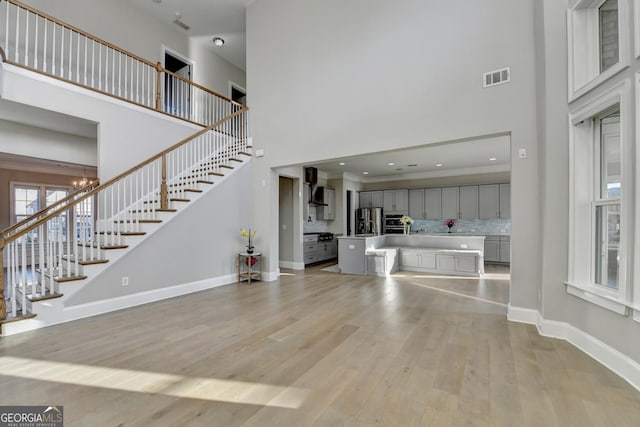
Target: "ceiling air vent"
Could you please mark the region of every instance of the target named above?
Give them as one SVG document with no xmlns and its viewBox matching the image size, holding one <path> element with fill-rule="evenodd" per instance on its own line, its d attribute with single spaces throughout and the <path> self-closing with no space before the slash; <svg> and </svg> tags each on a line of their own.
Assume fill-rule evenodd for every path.
<svg viewBox="0 0 640 427">
<path fill-rule="evenodd" d="M 483 80 L 484 87 L 489 87 L 509 82 L 510 80 L 510 67 L 500 69 L 496 70 L 485 73 Z"/>
</svg>

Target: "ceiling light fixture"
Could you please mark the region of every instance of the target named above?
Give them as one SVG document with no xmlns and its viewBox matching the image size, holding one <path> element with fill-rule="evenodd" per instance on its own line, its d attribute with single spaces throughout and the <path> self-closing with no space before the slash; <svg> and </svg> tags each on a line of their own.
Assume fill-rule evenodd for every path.
<svg viewBox="0 0 640 427">
<path fill-rule="evenodd" d="M 389 166 L 393 166 L 396 164 L 393 162 L 389 162 L 388 164 Z"/>
<path fill-rule="evenodd" d="M 436 167 L 443 167 L 444 166 L 443 163 L 438 163 L 437 162 Z"/>
<path fill-rule="evenodd" d="M 489 161 L 494 161 L 498 159 L 495 157 L 491 157 L 490 156 Z"/>
<path fill-rule="evenodd" d="M 370 173 L 366 171 L 363 172 L 364 175 L 368 175 Z"/>
<path fill-rule="evenodd" d="M 416 167 L 419 165 L 415 164 L 409 164 L 408 167 Z"/>
<path fill-rule="evenodd" d="M 340 162 L 339 164 L 340 166 L 344 166 L 347 164 L 344 162 Z"/>
<path fill-rule="evenodd" d="M 222 47 L 225 43 L 225 41 L 223 38 L 219 37 L 214 37 L 212 40 L 214 45 L 218 47 Z"/>
</svg>

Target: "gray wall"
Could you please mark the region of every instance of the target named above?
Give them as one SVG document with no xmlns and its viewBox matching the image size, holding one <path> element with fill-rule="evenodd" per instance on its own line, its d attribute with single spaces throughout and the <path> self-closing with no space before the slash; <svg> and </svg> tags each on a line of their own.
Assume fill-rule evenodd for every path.
<svg viewBox="0 0 640 427">
<path fill-rule="evenodd" d="M 71 306 L 183 284 L 211 278 L 216 278 L 237 273 L 237 264 L 236 253 L 245 250 L 246 240 L 240 236 L 240 228 L 254 228 L 251 223 L 251 204 L 249 198 L 241 196 L 251 184 L 251 165 L 245 165 L 199 199 L 193 202 L 183 211 L 137 247 L 133 248 L 129 255 L 118 260 L 94 280 L 88 283 L 70 297 L 66 304 Z M 266 238 L 258 228 L 255 240 L 256 250 L 260 252 Z M 129 276 L 129 287 L 123 287 L 120 282 L 123 276 Z"/>
<path fill-rule="evenodd" d="M 247 83 L 251 98 L 252 115 L 251 130 L 255 147 L 265 149 L 265 157 L 256 160 L 254 180 L 255 204 L 265 208 L 254 220 L 273 237 L 268 252 L 277 254 L 277 177 L 272 168 L 358 154 L 510 132 L 512 143 L 512 177 L 513 204 L 512 243 L 513 251 L 511 304 L 535 309 L 541 273 L 539 171 L 537 151 L 533 8 L 533 0 L 489 0 L 481 2 L 458 0 L 342 1 L 263 0 L 251 4 L 247 10 Z M 511 66 L 513 82 L 488 89 L 482 87 L 482 73 L 505 66 Z M 517 158 L 517 148 L 527 148 L 529 158 L 522 160 Z M 272 260 L 267 269 L 275 273 L 278 264 Z"/>
<path fill-rule="evenodd" d="M 546 0 L 536 3 L 536 35 L 539 59 L 536 64 L 538 76 L 538 127 L 541 138 L 541 186 L 543 190 L 542 279 L 540 311 L 544 319 L 567 322 L 621 352 L 635 361 L 640 363 L 640 341 L 630 338 L 640 334 L 640 325 L 631 318 L 619 315 L 566 293 L 564 282 L 568 275 L 568 233 L 569 183 L 568 168 L 569 162 L 567 84 L 567 54 L 566 1 Z M 617 75 L 610 81 L 591 91 L 595 96 L 624 79 L 633 79 L 635 72 L 640 70 L 638 63 L 632 59 L 632 65 Z M 631 13 L 623 19 L 628 19 L 630 30 L 628 44 L 633 47 L 633 18 Z M 636 118 L 633 114 L 629 121 L 637 127 Z M 636 98 L 633 105 L 639 105 Z"/>
</svg>

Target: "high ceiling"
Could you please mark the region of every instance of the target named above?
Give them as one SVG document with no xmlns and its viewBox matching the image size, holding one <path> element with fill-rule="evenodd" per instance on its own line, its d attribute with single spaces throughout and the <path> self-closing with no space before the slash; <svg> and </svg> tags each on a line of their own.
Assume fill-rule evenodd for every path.
<svg viewBox="0 0 640 427">
<path fill-rule="evenodd" d="M 256 0 L 130 0 L 134 5 L 149 15 L 162 22 L 172 25 L 177 16 L 180 15 L 180 21 L 189 26 L 189 30 L 185 30 L 177 26 L 175 28 L 192 38 L 208 44 L 210 50 L 244 71 L 246 66 L 245 10 L 246 6 Z M 218 48 L 213 45 L 212 40 L 216 36 L 225 39 L 225 45 Z"/>
<path fill-rule="evenodd" d="M 385 180 L 432 178 L 476 174 L 484 174 L 510 171 L 510 136 L 503 135 L 430 145 L 408 149 L 366 154 L 329 160 L 305 165 L 315 167 L 324 172 L 331 178 L 341 177 L 345 173 L 362 182 L 373 182 Z"/>
</svg>

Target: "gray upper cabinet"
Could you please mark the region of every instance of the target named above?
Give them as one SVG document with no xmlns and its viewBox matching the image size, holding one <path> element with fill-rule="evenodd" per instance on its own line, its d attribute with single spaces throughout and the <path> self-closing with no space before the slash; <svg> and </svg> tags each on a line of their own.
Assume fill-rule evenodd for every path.
<svg viewBox="0 0 640 427">
<path fill-rule="evenodd" d="M 511 217 L 510 212 L 511 201 L 510 190 L 510 183 L 504 184 L 499 184 L 499 194 L 500 218 L 504 219 L 508 219 Z"/>
<path fill-rule="evenodd" d="M 383 191 L 361 191 L 359 194 L 359 207 L 362 208 L 383 207 Z"/>
<path fill-rule="evenodd" d="M 499 184 L 493 184 L 491 185 L 479 185 L 479 207 L 478 218 L 483 219 L 496 219 L 500 217 L 499 194 Z"/>
<path fill-rule="evenodd" d="M 457 219 L 459 214 L 459 187 L 446 187 L 442 189 L 442 218 L 447 219 Z"/>
<path fill-rule="evenodd" d="M 443 219 L 442 204 L 442 188 L 432 188 L 430 189 L 425 189 L 424 191 L 425 207 L 426 219 Z"/>
<path fill-rule="evenodd" d="M 459 192 L 460 190 L 460 206 L 459 204 L 460 211 L 459 218 L 464 219 L 474 219 L 478 218 L 478 186 L 461 186 Z"/>
<path fill-rule="evenodd" d="M 408 215 L 414 219 L 426 219 L 425 200 L 425 189 L 413 189 L 409 191 L 409 204 Z"/>
<path fill-rule="evenodd" d="M 335 189 L 325 188 L 324 191 L 324 201 L 328 206 L 319 206 L 317 209 L 317 219 L 328 220 L 335 220 Z"/>
<path fill-rule="evenodd" d="M 398 190 L 384 190 L 383 195 L 383 208 L 385 213 L 399 213 L 406 214 L 408 210 L 408 196 L 409 198 L 408 190 L 404 189 Z"/>
</svg>

